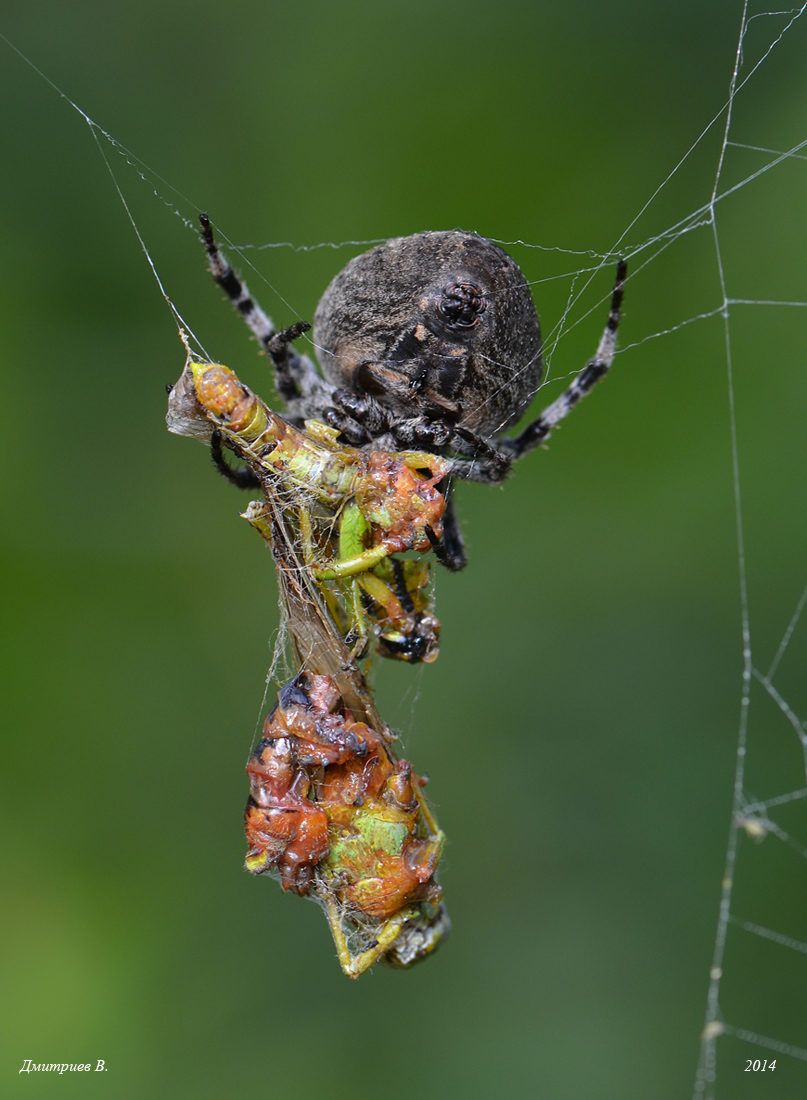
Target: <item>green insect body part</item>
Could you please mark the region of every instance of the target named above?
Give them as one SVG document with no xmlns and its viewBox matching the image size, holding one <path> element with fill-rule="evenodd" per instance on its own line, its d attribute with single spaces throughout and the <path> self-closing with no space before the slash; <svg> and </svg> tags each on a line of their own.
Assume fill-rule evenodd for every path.
<svg viewBox="0 0 807 1100">
<path fill-rule="evenodd" d="M 371 525 L 355 500 L 346 505 L 340 512 L 339 521 L 338 560 L 327 566 L 314 569 L 315 575 L 322 580 L 330 580 L 347 577 L 370 570 L 389 554 L 384 544 L 365 549 L 365 545 L 372 534 Z"/>
<path fill-rule="evenodd" d="M 337 431 L 317 421 L 307 421 L 303 432 L 276 415 L 226 367 L 190 361 L 171 395 L 168 426 L 175 432 L 204 436 L 198 421 L 221 433 L 265 486 L 280 501 L 286 520 L 296 527 L 303 549 L 303 555 L 344 638 L 350 636 L 355 656 L 366 655 L 369 638 L 376 636 L 380 654 L 408 661 L 433 661 L 437 655 L 438 622 L 431 613 L 427 589 L 428 564 L 406 561 L 389 565 L 390 554 L 405 550 L 430 551 L 432 537 L 439 537 L 445 503 L 435 484 L 452 468 L 449 461 L 424 452 L 365 452 L 336 443 Z M 273 523 L 259 505 L 250 507 L 245 515 L 271 545 Z"/>
</svg>

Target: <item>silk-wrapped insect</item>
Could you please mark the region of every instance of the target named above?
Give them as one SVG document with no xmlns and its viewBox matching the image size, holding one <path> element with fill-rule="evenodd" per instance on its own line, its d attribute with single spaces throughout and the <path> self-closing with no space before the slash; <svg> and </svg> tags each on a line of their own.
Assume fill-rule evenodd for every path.
<svg viewBox="0 0 807 1100">
<path fill-rule="evenodd" d="M 335 623 L 358 656 L 367 656 L 376 642 L 380 654 L 408 661 L 432 661 L 437 657 L 439 625 L 431 609 L 428 561 L 395 558 L 391 555 L 414 549 L 422 554 L 440 545 L 445 500 L 435 486 L 451 471 L 451 461 L 426 452 L 368 452 L 336 443 L 337 431 L 317 421 L 309 421 L 301 431 L 271 410 L 225 366 L 189 361 L 177 385 L 172 388 L 169 410 L 169 430 L 195 435 L 210 444 L 217 462 L 223 462 L 222 446 L 237 454 L 267 498 L 282 509 L 284 523 L 293 529 L 300 543 L 303 561 L 319 585 Z M 260 530 L 258 515 L 251 513 Z"/>
<path fill-rule="evenodd" d="M 427 453 L 367 453 L 338 444 L 333 430 L 314 422 L 298 430 L 273 412 L 225 366 L 188 361 L 179 382 L 170 390 L 168 422 L 170 430 L 235 452 L 263 487 L 263 501 L 253 501 L 243 515 L 272 548 L 296 676 L 280 693 L 248 764 L 250 795 L 246 813 L 248 871 L 278 876 L 284 888 L 319 901 L 326 912 L 344 973 L 356 978 L 377 961 L 404 968 L 431 954 L 450 929 L 436 873 L 445 840 L 422 793 L 423 781 L 395 754 L 393 734 L 380 718 L 358 662 L 374 646 L 422 646 L 429 614 L 421 559 L 395 559 L 399 552 L 426 553 L 440 537 L 444 500 L 435 485 L 450 470 L 450 462 Z M 436 625 L 431 627 L 431 650 L 420 654 L 422 660 L 436 656 Z M 396 594 L 402 583 L 409 595 L 410 611 L 406 612 Z M 370 609 L 356 599 L 358 592 L 373 597 Z"/>
</svg>

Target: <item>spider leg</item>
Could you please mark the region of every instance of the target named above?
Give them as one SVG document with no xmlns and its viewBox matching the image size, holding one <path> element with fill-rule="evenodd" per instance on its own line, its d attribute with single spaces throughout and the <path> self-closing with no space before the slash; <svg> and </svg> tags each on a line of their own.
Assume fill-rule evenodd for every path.
<svg viewBox="0 0 807 1100">
<path fill-rule="evenodd" d="M 306 322 L 300 322 L 277 334 L 271 320 L 251 295 L 246 285 L 234 271 L 216 243 L 208 215 L 200 213 L 201 236 L 207 256 L 209 268 L 214 280 L 222 289 L 241 315 L 263 349 L 270 357 L 274 366 L 278 393 L 292 408 L 296 402 L 326 390 L 324 383 L 310 359 L 293 351 L 289 344 L 310 327 Z"/>
<path fill-rule="evenodd" d="M 406 449 L 418 447 L 436 454 L 450 453 L 453 469 L 453 475 L 460 478 L 493 484 L 500 483 L 509 472 L 514 458 L 495 441 L 491 442 L 445 418 L 427 419 L 421 416 L 414 418 L 389 422 L 389 430 L 394 446 Z M 460 549 L 462 564 L 454 568 L 462 568 L 466 561 Z M 457 542 L 461 545 L 461 539 L 456 528 Z"/>
<path fill-rule="evenodd" d="M 539 417 L 515 438 L 502 440 L 499 445 L 515 461 L 547 439 L 558 422 L 563 419 L 609 370 L 613 361 L 627 269 L 627 262 L 623 260 L 618 264 L 616 281 L 612 296 L 608 320 L 596 353 L 567 390 L 541 413 Z"/>
<path fill-rule="evenodd" d="M 275 334 L 273 323 L 251 296 L 246 286 L 240 279 L 219 249 L 214 236 L 209 218 L 205 212 L 199 215 L 202 241 L 207 255 L 209 268 L 214 280 L 223 290 L 235 307 L 241 314 L 263 348 L 268 351 L 268 346 Z"/>
<path fill-rule="evenodd" d="M 370 437 L 364 427 L 352 417 L 343 413 L 338 407 L 328 406 L 320 412 L 319 416 L 326 424 L 336 429 L 347 443 L 356 447 L 362 446 L 370 441 Z"/>
<path fill-rule="evenodd" d="M 490 481 L 497 483 L 505 479 L 510 470 L 513 459 L 497 442 L 491 442 L 466 429 L 457 426 L 453 433 L 449 445 L 461 455 L 472 456 L 477 466 L 484 470 L 479 476 L 471 475 L 472 480 Z"/>
<path fill-rule="evenodd" d="M 443 518 L 443 533 L 441 539 L 437 539 L 431 527 L 426 526 L 425 531 L 437 559 L 444 567 L 451 571 L 459 571 L 467 565 L 467 557 L 451 490 L 451 484 L 446 480 L 438 487 L 447 501 Z"/>
<path fill-rule="evenodd" d="M 390 429 L 395 445 L 407 448 L 418 446 L 437 454 L 449 452 L 452 463 L 452 473 L 454 477 L 490 484 L 497 484 L 504 480 L 512 467 L 513 457 L 496 442 L 492 442 L 468 430 L 443 419 L 424 422 L 423 417 L 391 424 Z M 453 567 L 458 569 L 463 567 L 465 559 L 461 549 L 462 541 L 455 523 L 455 543 L 459 544 L 462 563 Z M 449 514 L 448 523 L 453 518 Z"/>
<path fill-rule="evenodd" d="M 221 432 L 215 430 L 211 437 L 211 455 L 214 465 L 221 475 L 237 488 L 246 489 L 259 488 L 261 483 L 252 470 L 247 467 L 232 467 L 225 459 L 222 446 L 223 438 Z"/>
<path fill-rule="evenodd" d="M 366 434 L 366 439 L 362 442 L 367 442 L 380 436 L 389 430 L 389 417 L 386 412 L 373 398 L 363 395 L 356 394 L 342 389 L 333 390 L 331 397 L 332 405 L 338 412 L 351 419 L 351 423 L 358 423 Z"/>
</svg>

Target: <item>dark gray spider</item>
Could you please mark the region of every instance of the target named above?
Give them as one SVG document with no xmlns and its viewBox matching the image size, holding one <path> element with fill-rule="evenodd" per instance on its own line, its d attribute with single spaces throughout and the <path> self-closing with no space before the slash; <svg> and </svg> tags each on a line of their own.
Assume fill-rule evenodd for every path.
<svg viewBox="0 0 807 1100">
<path fill-rule="evenodd" d="M 569 388 L 516 437 L 500 439 L 499 434 L 518 420 L 540 386 L 542 371 L 540 324 L 529 288 L 519 267 L 499 246 L 481 237 L 457 231 L 428 232 L 390 240 L 351 260 L 326 289 L 314 316 L 313 341 L 322 369 L 321 375 L 310 358 L 295 351 L 291 343 L 312 326 L 302 321 L 279 333 L 217 247 L 207 214 L 199 217 L 210 270 L 273 362 L 277 388 L 294 423 L 316 418 L 338 429 L 343 441 L 357 447 L 395 451 L 413 449 L 452 455 L 456 477 L 487 483 L 501 483 L 516 460 L 546 440 L 554 427 L 609 370 L 614 356 L 627 263 L 619 262 L 609 315 L 597 352 Z M 460 569 L 467 563 L 457 521 L 449 500 L 439 557 L 449 568 Z M 212 454 L 220 471 L 241 488 L 252 485 L 248 472 L 228 467 L 215 440 Z"/>
</svg>

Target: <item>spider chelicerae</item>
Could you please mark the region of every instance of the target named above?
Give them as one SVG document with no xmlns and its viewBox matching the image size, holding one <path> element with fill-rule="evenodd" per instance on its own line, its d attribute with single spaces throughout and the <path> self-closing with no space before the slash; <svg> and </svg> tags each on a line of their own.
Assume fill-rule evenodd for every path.
<svg viewBox="0 0 807 1100">
<path fill-rule="evenodd" d="M 499 436 L 520 418 L 540 386 L 543 368 L 540 324 L 527 282 L 513 259 L 492 241 L 460 231 L 428 232 L 390 240 L 351 260 L 329 285 L 315 312 L 312 338 L 323 373 L 292 343 L 312 327 L 304 321 L 278 332 L 219 249 L 206 214 L 199 217 L 210 270 L 273 363 L 277 390 L 287 407 L 287 418 L 297 425 L 312 418 L 339 430 L 342 441 L 364 449 L 398 451 L 412 449 L 452 456 L 454 477 L 491 484 L 502 482 L 515 460 L 546 441 L 553 429 L 610 369 L 614 356 L 627 266 L 619 262 L 607 323 L 595 354 L 562 395 L 515 437 Z M 444 565 L 456 570 L 467 564 L 462 539 L 450 497 L 450 485 L 442 485 L 447 501 L 442 544 L 434 547 Z M 212 453 L 218 470 L 241 489 L 259 484 L 249 470 L 231 467 L 223 457 L 221 439 L 214 435 Z"/>
</svg>

